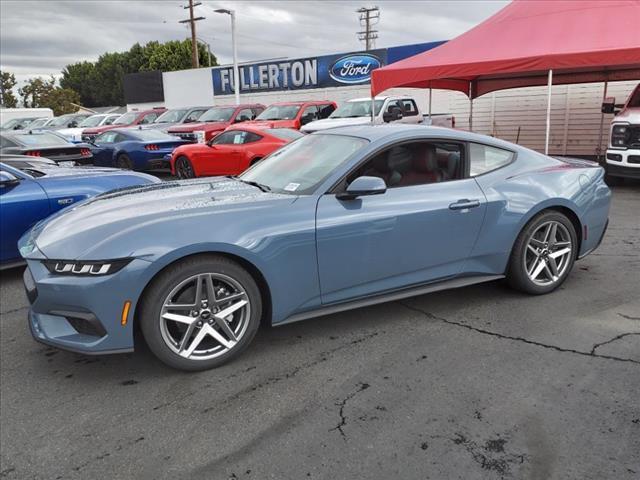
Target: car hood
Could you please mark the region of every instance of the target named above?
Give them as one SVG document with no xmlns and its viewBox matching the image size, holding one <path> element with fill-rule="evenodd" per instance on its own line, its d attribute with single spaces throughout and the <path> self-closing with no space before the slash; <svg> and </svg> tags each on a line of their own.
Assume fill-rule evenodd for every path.
<svg viewBox="0 0 640 480">
<path fill-rule="evenodd" d="M 178 124 L 170 128 L 170 132 L 193 132 L 197 130 L 211 131 L 216 130 L 223 130 L 231 124 L 228 122 L 202 122 L 200 123 L 192 123 L 184 125 L 182 124 Z"/>
<path fill-rule="evenodd" d="M 635 124 L 640 123 L 640 107 L 629 107 L 624 109 L 617 115 L 616 115 L 612 121 L 612 123 L 621 122 L 627 122 Z"/>
<path fill-rule="evenodd" d="M 355 117 L 353 118 L 328 118 L 311 122 L 301 128 L 301 131 L 306 132 L 313 132 L 327 129 L 337 127 L 357 125 L 367 125 L 371 123 L 371 117 Z"/>
<path fill-rule="evenodd" d="M 45 173 L 45 177 L 40 177 L 40 178 L 63 177 L 102 177 L 106 174 L 119 175 L 130 175 L 131 172 L 121 170 L 121 169 L 105 167 L 79 167 L 75 166 L 67 167 L 59 167 L 53 166 L 53 168 L 48 168 L 46 167 L 42 168 L 38 167 L 37 170 Z M 148 175 L 142 174 L 146 177 L 154 178 Z"/>
<path fill-rule="evenodd" d="M 212 214 L 230 212 L 234 217 L 246 211 L 272 207 L 276 203 L 280 205 L 294 202 L 297 196 L 263 192 L 257 188 L 233 179 L 222 177 L 167 182 L 139 187 L 129 187 L 99 195 L 67 209 L 35 227 L 31 234 L 39 250 L 48 258 L 59 259 L 83 259 L 100 257 L 104 250 L 112 251 L 114 246 L 118 247 L 118 256 L 145 255 L 136 249 L 137 245 L 133 242 L 126 242 L 126 236 L 134 232 L 150 230 L 159 223 L 166 224 L 165 235 L 171 235 L 172 228 L 188 223 L 192 224 L 213 223 Z M 110 248 L 104 248 L 108 243 Z"/>
</svg>

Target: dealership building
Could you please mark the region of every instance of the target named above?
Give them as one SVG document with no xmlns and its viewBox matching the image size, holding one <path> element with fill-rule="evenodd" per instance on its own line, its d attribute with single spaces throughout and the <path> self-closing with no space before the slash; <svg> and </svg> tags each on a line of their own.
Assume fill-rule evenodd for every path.
<svg viewBox="0 0 640 480">
<path fill-rule="evenodd" d="M 439 46 L 445 42 L 431 42 L 378 49 L 374 50 L 295 58 L 276 58 L 239 64 L 240 102 L 245 103 L 261 103 L 267 105 L 277 102 L 308 100 L 333 100 L 340 104 L 349 99 L 370 96 L 370 74 L 373 69 L 396 62 Z M 171 108 L 205 105 L 230 105 L 235 103 L 233 69 L 232 65 L 169 72 L 145 72 L 125 76 L 124 87 L 127 110 L 139 110 L 160 106 Z M 602 115 L 600 110 L 604 91 L 602 82 L 554 86 L 552 90 L 550 154 L 592 157 L 605 150 L 608 138 L 608 126 L 613 115 Z M 547 86 L 510 89 L 493 92 L 473 100 L 473 130 L 478 133 L 491 135 L 537 150 L 544 150 L 547 97 Z M 423 113 L 446 113 L 455 115 L 456 128 L 467 129 L 469 125 L 470 102 L 467 96 L 459 92 L 434 89 L 431 93 L 426 89 L 400 88 L 389 90 L 383 94 L 408 94 L 414 97 Z M 636 80 L 608 83 L 607 97 L 616 97 L 618 103 L 624 101 L 636 85 Z"/>
</svg>

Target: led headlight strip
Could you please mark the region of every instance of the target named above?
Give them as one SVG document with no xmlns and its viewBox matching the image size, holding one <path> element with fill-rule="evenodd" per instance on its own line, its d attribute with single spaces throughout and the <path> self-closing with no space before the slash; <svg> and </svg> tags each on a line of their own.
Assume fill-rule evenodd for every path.
<svg viewBox="0 0 640 480">
<path fill-rule="evenodd" d="M 109 275 L 115 273 L 120 270 L 132 260 L 131 258 L 126 258 L 122 259 L 93 261 L 52 260 L 42 261 L 50 273 L 58 275 L 93 276 Z"/>
</svg>

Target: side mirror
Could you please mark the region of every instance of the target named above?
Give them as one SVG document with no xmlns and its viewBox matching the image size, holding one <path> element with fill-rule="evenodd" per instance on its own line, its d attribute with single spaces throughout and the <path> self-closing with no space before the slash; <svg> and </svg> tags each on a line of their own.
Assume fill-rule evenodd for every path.
<svg viewBox="0 0 640 480">
<path fill-rule="evenodd" d="M 383 115 L 383 120 L 386 124 L 387 123 L 395 121 L 402 119 L 402 112 L 400 108 L 396 106 L 391 106 Z"/>
<path fill-rule="evenodd" d="M 385 194 L 387 187 L 383 179 L 371 176 L 362 176 L 357 178 L 347 187 L 346 191 L 337 195 L 338 200 L 352 200 L 358 197 Z"/>
<path fill-rule="evenodd" d="M 15 176 L 9 172 L 5 171 L 0 171 L 0 187 L 7 187 L 15 185 L 19 183 L 20 183 L 20 179 Z"/>
<path fill-rule="evenodd" d="M 601 112 L 606 114 L 610 114 L 614 113 L 615 109 L 615 97 L 606 97 L 603 102 L 602 105 Z"/>
<path fill-rule="evenodd" d="M 69 127 L 67 128 L 76 128 L 78 124 L 76 121 L 73 121 L 69 122 L 67 126 Z"/>
</svg>

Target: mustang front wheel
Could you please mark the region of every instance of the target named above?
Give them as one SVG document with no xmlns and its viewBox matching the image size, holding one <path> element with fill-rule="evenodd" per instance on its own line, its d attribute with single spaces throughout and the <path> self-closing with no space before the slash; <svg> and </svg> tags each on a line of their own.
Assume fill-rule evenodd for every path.
<svg viewBox="0 0 640 480">
<path fill-rule="evenodd" d="M 173 367 L 186 370 L 202 370 L 214 367 L 226 362 L 239 353 L 251 342 L 258 328 L 262 311 L 262 304 L 259 289 L 249 273 L 233 261 L 221 256 L 198 256 L 180 262 L 170 267 L 156 279 L 142 301 L 140 312 L 142 332 L 151 350 L 164 362 Z"/>
<path fill-rule="evenodd" d="M 537 294 L 549 293 L 557 288 L 564 282 L 570 271 L 576 258 L 577 240 L 575 229 L 570 220 L 560 212 L 552 211 L 545 211 L 533 218 L 524 228 L 517 239 L 513 249 L 507 274 L 507 279 L 511 286 L 526 293 Z"/>
</svg>

